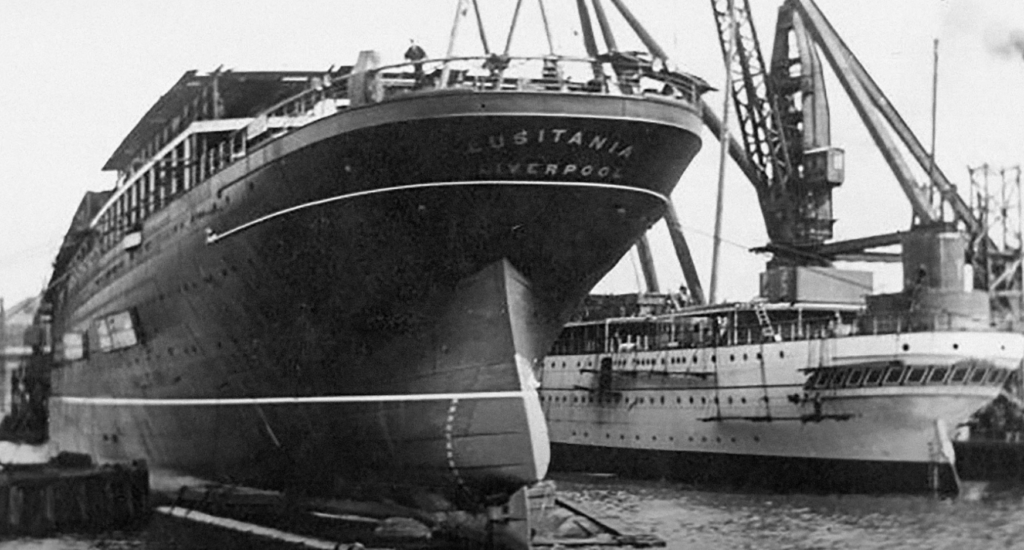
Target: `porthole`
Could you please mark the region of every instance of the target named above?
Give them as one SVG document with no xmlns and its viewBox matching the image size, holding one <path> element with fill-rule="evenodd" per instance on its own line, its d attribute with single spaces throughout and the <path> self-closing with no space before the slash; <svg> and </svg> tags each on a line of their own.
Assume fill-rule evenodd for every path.
<svg viewBox="0 0 1024 550">
<path fill-rule="evenodd" d="M 689 403 L 692 404 L 694 403 L 694 397 L 690 396 L 692 397 L 689 397 Z"/>
<path fill-rule="evenodd" d="M 735 356 L 734 354 L 730 354 L 730 361 L 735 361 Z"/>
<path fill-rule="evenodd" d="M 779 355 L 780 358 L 784 358 L 784 351 L 780 350 Z"/>
<path fill-rule="evenodd" d="M 908 352 L 910 347 L 909 344 L 904 343 L 902 346 L 902 350 L 906 352 L 907 350 Z"/>
<path fill-rule="evenodd" d="M 958 343 L 954 343 L 952 346 L 954 350 L 958 350 L 959 349 L 959 345 Z"/>
</svg>

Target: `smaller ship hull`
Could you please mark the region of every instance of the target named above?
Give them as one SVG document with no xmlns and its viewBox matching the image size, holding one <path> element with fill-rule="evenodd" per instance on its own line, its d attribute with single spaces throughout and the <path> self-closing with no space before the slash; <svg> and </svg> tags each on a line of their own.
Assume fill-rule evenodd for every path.
<svg viewBox="0 0 1024 550">
<path fill-rule="evenodd" d="M 788 456 L 751 455 L 705 452 L 688 452 L 635 448 L 611 448 L 555 443 L 552 447 L 552 460 L 558 471 L 602 473 L 612 473 L 636 479 L 668 479 L 708 487 L 735 488 L 778 492 L 841 493 L 916 493 L 932 491 L 944 494 L 956 494 L 958 483 L 954 466 L 948 463 L 812 458 Z"/>
<path fill-rule="evenodd" d="M 1022 348 L 1021 335 L 991 332 L 923 332 L 919 333 L 833 337 L 692 349 L 639 350 L 596 355 L 555 355 L 545 361 L 542 401 L 550 426 L 553 471 L 607 472 L 646 478 L 663 478 L 702 484 L 823 492 L 956 492 L 955 458 L 951 443 L 956 427 L 997 396 L 1003 383 L 1019 363 Z"/>
</svg>

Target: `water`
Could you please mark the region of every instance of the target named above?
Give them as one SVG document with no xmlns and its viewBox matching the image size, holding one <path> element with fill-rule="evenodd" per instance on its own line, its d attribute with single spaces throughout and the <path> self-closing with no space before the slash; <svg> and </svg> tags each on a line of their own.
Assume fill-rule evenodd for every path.
<svg viewBox="0 0 1024 550">
<path fill-rule="evenodd" d="M 638 532 L 654 534 L 667 542 L 668 549 L 859 549 L 863 548 L 984 550 L 1002 548 L 1024 548 L 1024 489 L 1006 490 L 981 497 L 943 500 L 922 496 L 825 495 L 749 493 L 702 490 L 670 482 L 644 482 L 592 476 L 556 476 L 559 494 L 584 506 L 601 518 L 625 523 Z M 94 535 L 68 535 L 58 538 L 0 542 L 0 550 L 56 548 L 91 549 L 291 548 L 295 546 L 249 537 L 156 514 L 150 524 L 140 532 L 117 532 Z"/>
<path fill-rule="evenodd" d="M 666 541 L 669 548 L 792 549 L 848 549 L 870 548 L 986 550 L 997 548 L 1024 548 L 1024 491 L 1005 491 L 976 499 L 941 500 L 925 496 L 793 495 L 707 491 L 672 483 L 625 481 L 613 478 L 566 477 L 557 480 L 559 493 L 584 505 L 600 517 L 613 518 L 628 523 L 641 532 L 654 534 Z"/>
</svg>

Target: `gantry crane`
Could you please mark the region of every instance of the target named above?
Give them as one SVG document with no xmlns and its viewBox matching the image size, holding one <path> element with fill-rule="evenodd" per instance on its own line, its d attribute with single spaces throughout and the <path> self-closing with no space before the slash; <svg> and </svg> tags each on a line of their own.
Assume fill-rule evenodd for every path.
<svg viewBox="0 0 1024 550">
<path fill-rule="evenodd" d="M 982 224 L 849 48 L 812 0 L 786 0 L 780 8 L 770 71 L 766 69 L 747 0 L 711 0 L 723 53 L 730 41 L 730 21 L 735 20 L 736 45 L 726 63 L 735 76 L 730 92 L 738 114 L 743 144 L 730 143 L 729 150 L 757 191 L 770 242 L 766 249 L 786 263 L 801 265 L 826 265 L 837 258 L 871 258 L 866 249 L 900 242 L 899 232 L 838 242 L 827 242 L 832 236 L 831 190 L 843 181 L 843 153 L 829 144 L 828 104 L 818 51 L 824 55 L 910 203 L 917 222 L 924 225 L 949 222 L 967 231 L 979 244 L 988 241 Z M 890 128 L 928 176 L 920 183 L 903 157 Z M 705 109 L 705 123 L 718 135 L 721 123 L 709 109 Z M 948 205 L 952 219 L 944 219 L 942 204 Z M 931 196 L 940 196 L 940 204 L 933 203 Z"/>
<path fill-rule="evenodd" d="M 769 238 L 775 249 L 787 252 L 778 256 L 802 263 L 821 263 L 826 261 L 815 255 L 800 254 L 816 247 L 832 237 L 831 193 L 833 188 L 842 183 L 842 150 L 830 146 L 827 98 L 817 53 L 811 46 L 801 19 L 790 10 L 780 12 L 779 26 L 770 70 L 766 66 L 746 0 L 713 0 L 712 5 L 731 84 L 730 93 L 734 102 L 743 143 L 741 148 L 733 147 L 733 156 L 744 153 L 741 165 L 757 192 Z M 705 109 L 705 118 L 717 136 L 721 134 L 720 124 L 709 109 Z M 796 51 L 790 51 L 789 33 L 797 39 L 791 42 Z M 730 35 L 733 31 L 736 35 L 730 47 Z"/>
</svg>

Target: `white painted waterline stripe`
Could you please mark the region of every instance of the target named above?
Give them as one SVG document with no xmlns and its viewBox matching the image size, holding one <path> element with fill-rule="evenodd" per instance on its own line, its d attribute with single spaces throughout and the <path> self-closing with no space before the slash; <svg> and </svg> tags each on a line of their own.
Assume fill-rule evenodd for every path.
<svg viewBox="0 0 1024 550">
<path fill-rule="evenodd" d="M 258 525 L 212 515 L 201 512 L 179 507 L 160 506 L 156 508 L 157 512 L 184 519 L 216 526 L 244 533 L 300 545 L 305 547 L 328 550 L 362 548 L 351 544 L 346 544 L 304 536 Z"/>
<path fill-rule="evenodd" d="M 253 405 L 290 405 L 345 403 L 414 402 L 431 401 L 498 399 L 524 399 L 531 391 L 506 391 L 500 392 L 451 393 L 393 395 L 318 396 L 298 397 L 228 398 L 184 398 L 176 399 L 60 396 L 51 396 L 50 400 L 55 400 L 70 404 L 152 406 L 190 406 Z"/>
<path fill-rule="evenodd" d="M 222 239 L 270 220 L 301 210 L 335 202 L 376 194 L 430 188 L 473 186 L 533 186 L 594 188 L 633 192 L 651 195 L 664 203 L 668 204 L 669 199 L 664 195 L 648 189 L 613 184 L 594 182 L 559 182 L 524 180 L 519 181 L 476 180 L 472 181 L 440 182 L 412 184 L 365 190 L 326 198 L 297 205 L 268 214 L 225 231 L 218 233 L 211 228 L 207 228 L 206 244 L 213 244 Z"/>
</svg>

